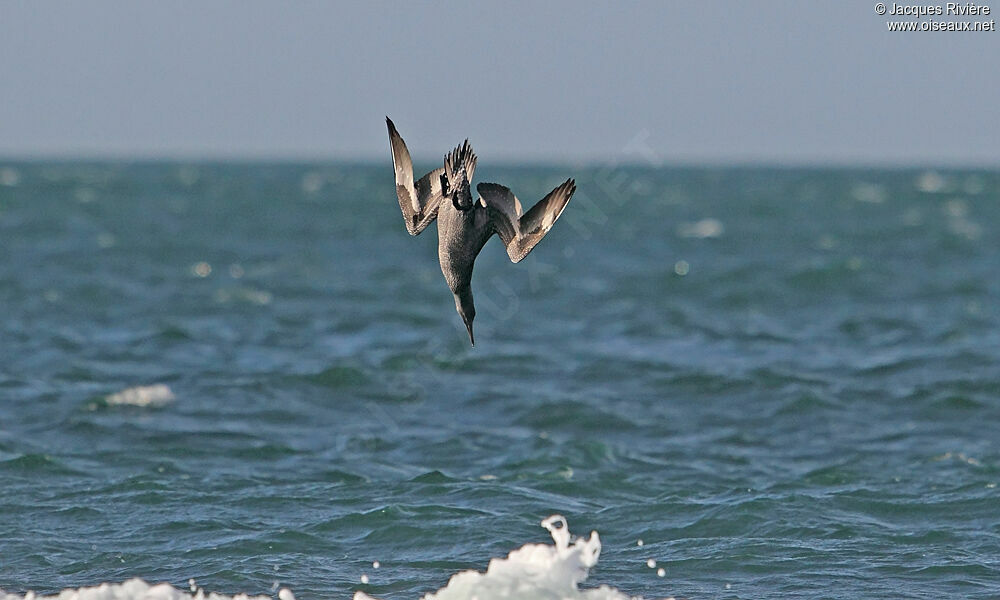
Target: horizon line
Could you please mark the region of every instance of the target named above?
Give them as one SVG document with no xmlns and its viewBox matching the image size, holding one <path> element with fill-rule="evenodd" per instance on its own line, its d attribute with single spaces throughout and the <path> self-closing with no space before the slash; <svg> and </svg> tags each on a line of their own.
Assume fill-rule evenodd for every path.
<svg viewBox="0 0 1000 600">
<path fill-rule="evenodd" d="M 876 169 L 899 170 L 922 169 L 975 170 L 1000 170 L 1000 160 L 977 159 L 970 160 L 918 158 L 873 159 L 861 157 L 809 157 L 792 159 L 776 157 L 664 157 L 654 162 L 639 159 L 621 160 L 603 160 L 596 158 L 562 159 L 528 159 L 522 160 L 506 158 L 491 161 L 491 165 L 503 168 L 575 168 L 592 169 L 604 167 L 620 167 L 633 169 L 684 168 L 709 168 Z M 364 156 L 356 158 L 308 153 L 295 154 L 291 153 L 267 154 L 248 153 L 242 154 L 208 153 L 129 153 L 107 152 L 100 153 L 46 152 L 14 154 L 0 151 L 0 167 L 3 163 L 38 164 L 51 163 L 210 164 L 343 165 L 372 166 L 391 163 L 391 157 Z M 414 159 L 415 165 L 433 165 L 441 159 Z"/>
</svg>

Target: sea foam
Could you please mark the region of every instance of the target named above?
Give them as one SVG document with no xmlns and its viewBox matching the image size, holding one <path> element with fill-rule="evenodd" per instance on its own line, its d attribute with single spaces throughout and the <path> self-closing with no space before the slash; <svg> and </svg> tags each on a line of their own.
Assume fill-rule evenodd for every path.
<svg viewBox="0 0 1000 600">
<path fill-rule="evenodd" d="M 141 579 L 135 578 L 119 584 L 104 583 L 97 586 L 65 589 L 53 596 L 37 596 L 31 591 L 23 596 L 6 594 L 0 589 L 0 600 L 272 600 L 270 596 L 251 596 L 244 594 L 230 596 L 213 593 L 206 594 L 202 589 L 198 588 L 192 593 L 180 590 L 166 583 L 151 585 Z M 283 593 L 288 591 L 283 589 Z"/>
<path fill-rule="evenodd" d="M 593 530 L 588 538 L 572 539 L 565 517 L 554 515 L 542 521 L 541 525 L 551 532 L 555 545 L 527 544 L 509 553 L 506 558 L 493 558 L 484 573 L 470 570 L 454 574 L 445 587 L 433 593 L 426 594 L 421 600 L 480 600 L 509 599 L 568 600 L 576 599 L 597 600 L 627 600 L 631 597 L 605 585 L 593 589 L 579 590 L 578 585 L 587 579 L 590 568 L 597 563 L 601 550 L 601 543 L 597 532 Z M 358 590 L 353 600 L 378 600 Z"/>
<path fill-rule="evenodd" d="M 164 384 L 154 384 L 156 385 L 132 387 L 105 397 L 105 401 L 108 406 L 118 406 L 122 405 L 144 407 L 159 407 L 169 403 L 176 398 L 170 388 Z"/>
<path fill-rule="evenodd" d="M 540 523 L 549 531 L 555 544 L 527 544 L 509 553 L 507 557 L 491 559 L 485 572 L 469 570 L 453 575 L 445 587 L 423 596 L 421 600 L 513 600 L 520 599 L 543 600 L 642 600 L 637 597 L 631 597 L 608 585 L 582 590 L 577 586 L 587 579 L 590 569 L 597 563 L 601 550 L 600 538 L 596 531 L 592 531 L 589 537 L 573 539 L 564 516 L 554 514 Z M 94 587 L 68 588 L 53 596 L 36 596 L 32 591 L 22 596 L 0 592 L 0 600 L 272 600 L 270 596 L 251 596 L 244 594 L 232 596 L 206 592 L 191 582 L 191 592 L 180 590 L 166 583 L 152 585 L 137 578 L 118 584 L 105 583 Z M 285 587 L 278 592 L 278 600 L 295 600 L 295 596 Z M 356 591 L 352 600 L 378 600 L 361 591 Z"/>
</svg>

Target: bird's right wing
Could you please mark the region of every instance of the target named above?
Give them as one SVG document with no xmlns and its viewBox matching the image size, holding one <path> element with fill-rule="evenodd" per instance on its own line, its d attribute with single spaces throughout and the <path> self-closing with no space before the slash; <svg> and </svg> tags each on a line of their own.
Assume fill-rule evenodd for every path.
<svg viewBox="0 0 1000 600">
<path fill-rule="evenodd" d="M 397 196 L 408 232 L 412 235 L 418 235 L 436 218 L 439 206 L 443 198 L 441 177 L 445 173 L 443 168 L 432 170 L 414 183 L 412 163 L 407 147 L 389 117 L 386 118 L 392 152 Z"/>
<path fill-rule="evenodd" d="M 559 217 L 575 191 L 576 187 L 573 179 L 569 179 L 554 189 L 527 212 L 522 214 L 521 204 L 509 188 L 498 184 L 488 183 L 481 183 L 476 187 L 487 210 L 491 225 L 504 242 L 511 261 L 516 263 L 523 259 L 547 233 Z"/>
</svg>

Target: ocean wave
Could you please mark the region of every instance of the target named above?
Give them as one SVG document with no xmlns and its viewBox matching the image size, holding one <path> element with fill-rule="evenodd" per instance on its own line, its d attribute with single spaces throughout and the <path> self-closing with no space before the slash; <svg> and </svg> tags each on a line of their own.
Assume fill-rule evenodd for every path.
<svg viewBox="0 0 1000 600">
<path fill-rule="evenodd" d="M 506 558 L 495 558 L 490 561 L 485 572 L 466 570 L 453 575 L 446 586 L 436 592 L 425 595 L 421 600 L 484 600 L 522 598 L 543 599 L 634 600 L 629 596 L 607 585 L 591 589 L 580 590 L 578 585 L 587 579 L 590 569 L 597 563 L 601 550 L 601 543 L 597 531 L 592 531 L 589 537 L 572 539 L 566 519 L 560 515 L 553 515 L 542 521 L 541 525 L 549 531 L 555 544 L 527 544 L 509 553 Z M 378 600 L 362 591 L 356 591 L 353 600 Z"/>
<path fill-rule="evenodd" d="M 171 389 L 166 384 L 154 384 L 156 385 L 132 387 L 105 397 L 104 401 L 107 406 L 161 407 L 173 401 L 175 397 Z"/>
<path fill-rule="evenodd" d="M 503 557 L 491 559 L 485 572 L 470 570 L 457 573 L 438 591 L 424 595 L 420 600 L 483 600 L 527 598 L 543 600 L 640 600 L 607 585 L 582 590 L 578 586 L 587 580 L 590 570 L 598 561 L 602 548 L 598 532 L 592 531 L 588 537 L 572 537 L 564 516 L 554 514 L 540 523 L 550 532 L 555 544 L 526 544 Z M 119 584 L 105 583 L 96 586 L 65 589 L 51 596 L 38 596 L 31 592 L 21 595 L 0 592 L 0 600 L 271 600 L 271 596 L 253 596 L 245 594 L 227 595 L 204 591 L 189 579 L 190 591 L 181 590 L 167 583 L 152 584 L 135 577 Z M 277 592 L 278 600 L 295 600 L 294 594 L 286 587 Z M 379 600 L 357 589 L 352 600 Z M 362 575 L 362 584 L 368 584 L 369 575 Z M 372 568 L 379 569 L 379 562 L 374 562 Z"/>
<path fill-rule="evenodd" d="M 214 593 L 206 593 L 191 581 L 191 593 L 180 590 L 166 583 L 152 585 L 137 577 L 118 584 L 103 583 L 93 587 L 68 588 L 53 596 L 38 596 L 29 591 L 24 596 L 6 594 L 0 589 L 0 600 L 271 600 L 270 596 L 250 596 L 246 594 L 239 594 L 232 596 Z M 279 594 L 280 600 L 295 600 L 287 588 L 283 588 Z"/>
</svg>

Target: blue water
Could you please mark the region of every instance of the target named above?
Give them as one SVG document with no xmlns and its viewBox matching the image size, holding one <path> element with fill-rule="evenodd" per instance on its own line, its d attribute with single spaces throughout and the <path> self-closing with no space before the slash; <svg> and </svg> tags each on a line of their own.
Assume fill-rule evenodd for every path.
<svg viewBox="0 0 1000 600">
<path fill-rule="evenodd" d="M 347 598 L 357 589 L 384 599 L 413 599 L 442 587 L 453 573 L 485 564 L 526 543 L 550 540 L 537 523 L 551 513 L 565 514 L 575 534 L 599 530 L 604 550 L 588 582 L 651 598 L 998 598 L 1000 593 L 1000 177 L 997 171 L 720 168 L 492 168 L 481 164 L 476 179 L 507 183 L 527 206 L 570 175 L 580 189 L 549 236 L 519 265 L 510 264 L 497 238 L 486 246 L 475 271 L 477 347 L 471 348 L 437 264 L 435 227 L 412 239 L 402 226 L 389 165 L 3 163 L 0 177 L 0 589 L 46 593 L 138 577 L 184 588 L 191 577 L 210 592 L 268 594 L 285 585 L 301 600 Z M 143 386 L 169 390 L 149 403 L 120 392 Z"/>
</svg>

